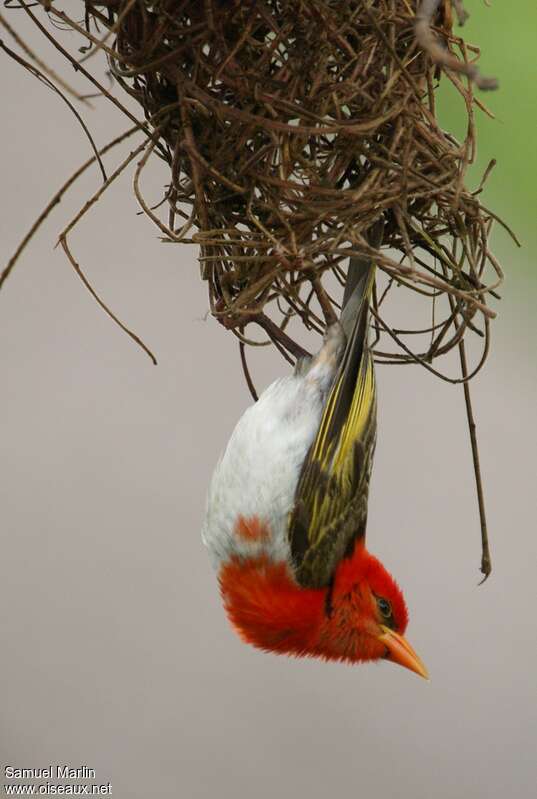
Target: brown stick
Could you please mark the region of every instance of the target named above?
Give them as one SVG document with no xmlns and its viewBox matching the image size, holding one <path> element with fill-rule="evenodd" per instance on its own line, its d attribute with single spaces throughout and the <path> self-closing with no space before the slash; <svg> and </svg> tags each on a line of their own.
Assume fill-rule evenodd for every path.
<svg viewBox="0 0 537 799">
<path fill-rule="evenodd" d="M 252 380 L 248 366 L 246 356 L 245 349 L 245 345 L 243 341 L 239 341 L 239 349 L 241 361 L 242 366 L 245 379 L 248 387 L 250 391 L 251 395 L 256 403 L 258 399 L 258 395 Z"/>
<path fill-rule="evenodd" d="M 435 64 L 467 76 L 480 90 L 496 90 L 499 84 L 496 78 L 482 76 L 476 64 L 463 63 L 439 43 L 432 31 L 432 25 L 433 19 L 439 7 L 441 0 L 422 0 L 416 19 L 415 26 L 416 39 L 420 45 L 428 54 Z M 462 6 L 460 2 L 458 5 L 459 19 Z"/>
<path fill-rule="evenodd" d="M 463 384 L 464 397 L 470 437 L 477 495 L 479 511 L 482 547 L 481 570 L 483 577 L 479 584 L 483 584 L 491 573 L 492 568 L 489 544 L 484 493 L 481 473 L 479 451 L 477 439 L 476 426 L 473 411 L 469 382 L 466 380 Z M 468 373 L 465 343 L 463 338 L 458 344 L 462 376 L 466 377 Z"/>
<path fill-rule="evenodd" d="M 297 359 L 305 357 L 310 357 L 310 353 L 292 339 L 276 324 L 268 317 L 265 314 L 261 313 L 255 317 L 255 322 L 260 325 L 275 343 L 278 342 Z"/>
</svg>

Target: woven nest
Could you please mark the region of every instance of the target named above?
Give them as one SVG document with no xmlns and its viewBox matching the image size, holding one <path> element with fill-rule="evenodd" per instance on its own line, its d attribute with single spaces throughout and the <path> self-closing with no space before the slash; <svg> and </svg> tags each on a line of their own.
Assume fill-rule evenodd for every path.
<svg viewBox="0 0 537 799">
<path fill-rule="evenodd" d="M 208 282 L 211 313 L 246 343 L 246 325 L 257 323 L 282 352 L 299 356 L 305 349 L 287 330 L 293 316 L 318 333 L 337 316 L 338 304 L 333 277 L 343 284 L 349 256 L 373 258 L 388 280 L 373 302 L 374 323 L 387 343 L 376 347 L 377 360 L 424 363 L 429 369 L 434 358 L 451 350 L 470 329 L 483 338 L 485 356 L 488 348 L 489 297 L 501 281 L 501 270 L 489 249 L 488 238 L 494 216 L 465 185 L 465 171 L 474 158 L 475 140 L 471 79 L 490 89 L 469 58 L 478 52 L 453 33 L 453 8 L 462 14 L 461 1 L 374 0 L 114 0 L 78 3 L 85 19 L 80 23 L 42 0 L 53 21 L 85 35 L 89 50 L 78 63 L 63 51 L 96 84 L 85 63 L 94 50 L 105 51 L 114 79 L 143 106 L 147 138 L 135 176 L 135 191 L 141 205 L 170 242 L 199 243 L 202 278 Z M 382 319 L 382 302 L 392 284 L 404 285 L 434 306 L 433 322 L 418 330 L 394 330 L 390 319 Z M 435 90 L 442 70 L 457 89 L 468 112 L 468 133 L 462 144 L 440 128 L 435 112 Z M 152 153 L 169 163 L 171 177 L 165 196 L 168 212 L 151 210 L 140 189 L 140 176 Z M 428 332 L 428 346 L 416 353 L 408 334 Z M 25 11 L 44 30 L 34 11 Z M 69 255 L 66 234 L 61 240 Z"/>
<path fill-rule="evenodd" d="M 0 276 L 0 288 L 32 235 L 80 174 L 98 161 L 105 181 L 58 237 L 74 269 L 100 304 L 154 359 L 144 343 L 116 317 L 92 287 L 70 249 L 68 235 L 135 158 L 134 191 L 143 210 L 155 223 L 168 243 L 197 243 L 212 314 L 239 338 L 246 378 L 255 397 L 244 356 L 246 343 L 274 343 L 287 358 L 299 357 L 306 352 L 299 340 L 304 328 L 320 333 L 337 317 L 349 256 L 376 262 L 379 277 L 371 308 L 376 335 L 373 349 L 377 362 L 419 363 L 450 382 L 463 382 L 480 513 L 483 575 L 488 576 L 491 566 L 476 434 L 468 381 L 483 366 L 489 347 L 490 301 L 503 276 L 487 242 L 495 215 L 480 203 L 481 188 L 492 163 L 475 192 L 466 187 L 465 174 L 475 155 L 474 105 L 486 109 L 472 94 L 472 86 L 495 89 L 496 81 L 481 76 L 475 63 L 479 52 L 454 33 L 453 12 L 462 24 L 466 15 L 460 0 L 78 0 L 82 21 L 55 8 L 52 0 L 5 0 L 4 7 L 23 12 L 94 88 L 121 109 L 134 126 L 99 150 L 67 95 L 86 100 L 31 50 L 5 15 L 0 13 L 0 24 L 18 47 L 17 52 L 0 39 L 2 50 L 65 98 L 91 141 L 95 154 L 72 175 L 48 203 Z M 442 75 L 454 85 L 467 112 L 467 134 L 461 143 L 442 129 L 436 117 L 435 92 Z M 395 284 L 418 294 L 427 322 L 404 330 L 385 301 Z M 141 174 L 153 155 L 168 163 L 171 175 L 161 204 L 151 208 L 141 192 Z M 144 109 L 141 121 L 102 83 L 88 61 L 97 52 L 105 52 L 112 77 Z M 145 138 L 109 176 L 100 156 L 140 131 Z M 461 375 L 450 378 L 437 370 L 432 361 L 458 347 Z M 65 47 L 65 28 L 83 36 L 86 44 L 74 55 Z M 470 331 L 481 346 L 470 366 L 465 342 Z M 251 325 L 262 327 L 264 340 L 251 342 Z"/>
</svg>

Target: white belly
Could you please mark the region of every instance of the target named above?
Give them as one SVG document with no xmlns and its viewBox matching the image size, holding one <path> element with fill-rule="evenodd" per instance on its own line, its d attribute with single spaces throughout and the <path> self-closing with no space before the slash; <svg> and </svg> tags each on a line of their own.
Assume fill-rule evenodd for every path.
<svg viewBox="0 0 537 799">
<path fill-rule="evenodd" d="M 206 514 L 202 534 L 213 564 L 216 569 L 233 555 L 252 557 L 263 552 L 273 559 L 290 561 L 290 552 L 287 538 L 287 525 L 302 464 L 318 429 L 326 396 L 333 378 L 334 364 L 325 362 L 314 367 L 307 375 L 292 375 L 275 381 L 241 417 L 213 474 L 208 493 Z M 236 523 L 239 516 L 246 518 L 257 517 L 271 532 L 265 541 L 245 541 L 236 535 Z"/>
</svg>

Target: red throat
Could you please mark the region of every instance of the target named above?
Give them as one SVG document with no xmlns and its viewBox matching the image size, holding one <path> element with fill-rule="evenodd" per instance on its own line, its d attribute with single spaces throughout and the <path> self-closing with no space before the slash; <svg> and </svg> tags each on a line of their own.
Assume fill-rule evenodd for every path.
<svg viewBox="0 0 537 799">
<path fill-rule="evenodd" d="M 233 558 L 221 568 L 219 579 L 224 605 L 231 622 L 243 640 L 261 649 L 285 654 L 307 655 L 315 645 L 319 624 L 322 618 L 324 607 L 324 591 L 301 589 L 291 576 L 287 562 L 274 563 L 265 555 L 246 560 Z"/>
</svg>

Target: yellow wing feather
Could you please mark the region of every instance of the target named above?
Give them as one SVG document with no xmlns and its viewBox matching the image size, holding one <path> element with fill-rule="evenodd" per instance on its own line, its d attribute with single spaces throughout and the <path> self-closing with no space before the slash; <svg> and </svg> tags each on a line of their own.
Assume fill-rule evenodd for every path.
<svg viewBox="0 0 537 799">
<path fill-rule="evenodd" d="M 361 328 L 352 332 L 363 337 L 358 341 L 360 356 L 351 398 L 347 410 L 343 404 L 343 418 L 338 404 L 346 401 L 342 395 L 344 384 L 353 365 L 345 356 L 328 396 L 316 438 L 305 460 L 297 488 L 294 507 L 289 524 L 289 538 L 298 581 L 306 587 L 320 587 L 329 583 L 337 564 L 357 537 L 365 535 L 368 489 L 376 436 L 376 388 L 373 360 L 367 345 L 367 301 L 373 280 L 370 276 L 356 323 Z"/>
</svg>

